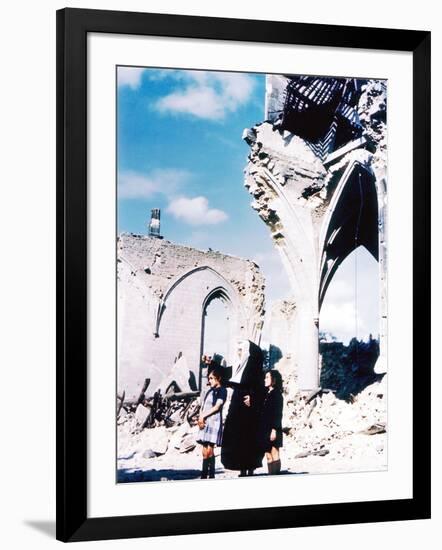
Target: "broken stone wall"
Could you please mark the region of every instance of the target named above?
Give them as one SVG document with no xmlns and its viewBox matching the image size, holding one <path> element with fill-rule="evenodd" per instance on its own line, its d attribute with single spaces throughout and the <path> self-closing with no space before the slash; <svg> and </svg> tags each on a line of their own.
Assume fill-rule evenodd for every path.
<svg viewBox="0 0 442 550">
<path fill-rule="evenodd" d="M 287 393 L 292 396 L 297 392 L 297 373 L 296 360 L 297 354 L 296 341 L 293 337 L 293 328 L 296 315 L 296 306 L 293 300 L 286 299 L 273 301 L 269 318 L 269 366 L 280 371 L 282 376 Z"/>
<path fill-rule="evenodd" d="M 372 211 L 377 210 L 371 218 L 374 237 L 367 228 L 364 242 L 360 238 L 358 244 L 365 246 L 379 261 L 380 297 L 380 356 L 376 372 L 385 372 L 387 315 L 386 222 L 387 185 L 386 174 L 386 141 L 387 137 L 386 114 L 386 82 L 368 79 L 358 92 L 358 104 L 354 107 L 361 131 L 358 137 L 326 152 L 326 141 L 313 143 L 281 126 L 281 116 L 284 111 L 287 85 L 292 79 L 268 74 L 266 89 L 266 121 L 246 130 L 243 136 L 251 149 L 245 172 L 245 185 L 254 200 L 252 206 L 268 227 L 275 245 L 280 254 L 291 284 L 297 312 L 292 318 L 291 332 L 296 355 L 296 367 L 301 388 L 307 390 L 319 387 L 319 366 L 318 331 L 321 302 L 335 271 L 349 253 L 358 233 L 347 218 L 358 218 L 359 203 L 353 203 L 352 198 L 361 190 L 360 205 L 372 204 Z M 302 114 L 306 119 L 316 106 Z"/>
<path fill-rule="evenodd" d="M 126 401 L 137 400 L 145 378 L 152 378 L 147 394 L 152 394 L 173 369 L 175 359 L 180 351 L 186 360 L 188 368 L 198 383 L 199 375 L 200 357 L 203 350 L 203 312 L 211 299 L 222 298 L 229 312 L 229 350 L 234 354 L 237 339 L 244 338 L 259 343 L 264 315 L 264 280 L 257 265 L 250 261 L 212 251 L 202 251 L 153 237 L 128 234 L 121 234 L 118 240 L 117 274 L 118 290 L 118 393 L 126 392 Z M 232 356 L 226 360 L 231 364 Z"/>
</svg>

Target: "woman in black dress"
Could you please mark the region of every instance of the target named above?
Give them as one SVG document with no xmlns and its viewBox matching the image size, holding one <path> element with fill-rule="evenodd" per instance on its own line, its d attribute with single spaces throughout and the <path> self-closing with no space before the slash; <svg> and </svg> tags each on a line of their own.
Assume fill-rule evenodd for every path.
<svg viewBox="0 0 442 550">
<path fill-rule="evenodd" d="M 281 469 L 281 464 L 279 450 L 282 445 L 282 414 L 283 410 L 282 379 L 281 374 L 276 370 L 270 370 L 265 373 L 264 382 L 266 390 L 260 413 L 258 437 L 259 446 L 265 454 L 267 460 L 268 470 L 268 474 L 279 474 Z"/>
<path fill-rule="evenodd" d="M 258 425 L 264 389 L 262 382 L 263 376 L 262 370 L 263 358 L 261 349 L 255 344 L 249 341 L 240 341 L 238 349 L 238 364 L 233 366 L 231 379 L 224 385 L 233 388 L 233 392 L 224 427 L 221 451 L 221 461 L 226 469 L 241 471 L 239 476 L 253 475 L 254 469 L 261 466 L 264 453 L 258 446 Z"/>
</svg>

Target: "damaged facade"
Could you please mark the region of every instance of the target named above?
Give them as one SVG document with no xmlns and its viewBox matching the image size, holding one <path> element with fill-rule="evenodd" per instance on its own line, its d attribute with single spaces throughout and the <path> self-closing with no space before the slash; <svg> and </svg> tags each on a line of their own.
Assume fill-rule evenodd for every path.
<svg viewBox="0 0 442 550">
<path fill-rule="evenodd" d="M 180 391 L 200 390 L 200 361 L 204 348 L 204 319 L 207 306 L 215 299 L 222 300 L 228 311 L 229 321 L 228 364 L 232 364 L 237 340 L 242 338 L 259 342 L 263 323 L 264 311 L 264 279 L 254 262 L 212 251 L 202 251 L 150 236 L 123 234 L 118 237 L 117 267 L 118 301 L 118 394 L 125 392 L 125 402 L 136 402 L 146 378 L 150 378 L 149 394 L 153 394 L 165 380 L 181 378 Z M 180 354 L 185 358 L 188 376 L 175 367 Z"/>
<path fill-rule="evenodd" d="M 380 354 L 375 372 L 382 373 L 386 368 L 386 328 L 387 318 L 386 299 L 387 277 L 386 265 L 387 143 L 386 110 L 386 85 L 385 81 L 310 77 L 290 77 L 271 75 L 267 77 L 266 121 L 244 132 L 243 137 L 251 148 L 245 174 L 245 185 L 254 199 L 252 206 L 269 228 L 274 243 L 280 254 L 289 277 L 294 296 L 295 314 L 291 316 L 290 325 L 299 389 L 311 390 L 319 387 L 318 327 L 321 306 L 329 284 L 338 267 L 351 252 L 363 245 L 379 263 L 380 297 Z"/>
<path fill-rule="evenodd" d="M 244 132 L 243 136 L 251 149 L 245 173 L 245 186 L 253 198 L 252 206 L 269 228 L 274 245 L 278 249 L 291 283 L 292 294 L 269 305 L 266 320 L 268 339 L 268 365 L 277 367 L 284 379 L 283 462 L 289 472 L 323 473 L 379 470 L 387 467 L 387 380 L 382 374 L 386 369 L 387 289 L 386 250 L 387 158 L 386 85 L 384 81 L 267 75 L 266 121 Z M 149 236 L 122 234 L 118 240 L 118 450 L 118 482 L 199 478 L 200 449 L 197 445 L 199 394 L 206 381 L 200 378 L 200 360 L 204 347 L 204 319 L 207 306 L 215 299 L 223 300 L 229 311 L 229 351 L 226 363 L 232 365 L 236 341 L 243 337 L 259 344 L 264 321 L 264 279 L 255 263 L 209 250 L 204 252 L 159 238 L 159 211 L 149 225 Z M 347 256 L 359 246 L 364 246 L 378 262 L 380 293 L 380 353 L 376 369 L 378 380 L 347 401 L 337 397 L 334 391 L 319 388 L 320 364 L 318 331 L 321 307 L 334 274 Z M 219 477 L 230 477 L 234 474 L 223 470 Z M 172 381 L 179 388 L 167 393 Z"/>
</svg>

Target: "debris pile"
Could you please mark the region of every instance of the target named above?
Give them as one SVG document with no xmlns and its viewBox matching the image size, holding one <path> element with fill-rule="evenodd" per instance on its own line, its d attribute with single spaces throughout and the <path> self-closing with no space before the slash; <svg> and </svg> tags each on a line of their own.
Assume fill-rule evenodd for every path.
<svg viewBox="0 0 442 550">
<path fill-rule="evenodd" d="M 119 412 L 117 418 L 117 425 L 122 427 L 120 431 L 128 435 L 136 436 L 151 430 L 157 434 L 166 430 L 171 433 L 175 432 L 179 427 L 186 425 L 190 428 L 196 426 L 199 409 L 199 391 L 180 392 L 176 383 L 172 382 L 168 387 L 164 396 L 159 388 L 150 398 L 145 398 L 145 391 L 142 392 L 136 404 L 125 404 L 119 407 Z M 163 452 L 155 451 L 156 454 L 164 454 L 167 449 Z M 158 436 L 152 436 L 155 440 Z M 157 428 L 165 428 L 160 430 Z"/>
<path fill-rule="evenodd" d="M 118 439 L 118 476 L 120 482 L 144 480 L 150 479 L 148 472 L 161 464 L 161 457 L 191 452 L 197 450 L 196 438 L 198 430 L 197 420 L 200 407 L 198 397 L 200 392 L 173 392 L 173 388 L 164 397 L 159 389 L 151 398 L 143 399 L 136 405 L 127 405 L 123 406 L 117 419 Z M 176 468 L 180 461 L 177 457 L 168 459 L 171 468 Z M 139 479 L 133 474 L 138 472 L 146 472 L 147 475 Z"/>
<path fill-rule="evenodd" d="M 337 398 L 333 392 L 320 391 L 315 395 L 309 395 L 299 392 L 293 397 L 285 394 L 286 402 L 283 421 L 283 429 L 286 435 L 284 446 L 285 455 L 292 464 L 308 457 L 323 457 L 329 455 L 327 460 L 335 462 L 331 471 L 378 469 L 386 468 L 386 424 L 387 412 L 386 377 L 371 385 L 348 402 Z"/>
<path fill-rule="evenodd" d="M 283 422 L 284 444 L 282 449 L 283 471 L 317 473 L 327 473 L 385 469 L 387 464 L 386 401 L 386 378 L 369 386 L 349 402 L 338 399 L 332 391 L 320 391 L 312 395 L 294 390 L 297 383 L 288 376 L 285 384 L 284 397 L 285 401 Z M 200 465 L 200 450 L 196 442 L 198 429 L 196 422 L 199 411 L 199 400 L 197 396 L 181 392 L 156 397 L 147 399 L 135 406 L 123 406 L 118 417 L 118 459 L 119 481 L 129 481 L 197 478 Z M 224 472 L 220 477 L 236 477 L 234 472 Z M 267 471 L 264 465 L 261 474 Z M 221 451 L 216 448 L 216 456 Z"/>
</svg>

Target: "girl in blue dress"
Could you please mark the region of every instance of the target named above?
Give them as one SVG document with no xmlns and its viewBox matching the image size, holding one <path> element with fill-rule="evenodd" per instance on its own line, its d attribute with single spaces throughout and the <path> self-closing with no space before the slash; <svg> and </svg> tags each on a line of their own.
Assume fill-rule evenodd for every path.
<svg viewBox="0 0 442 550">
<path fill-rule="evenodd" d="M 201 479 L 215 478 L 215 462 L 214 449 L 215 445 L 220 446 L 222 441 L 223 430 L 222 417 L 222 409 L 227 397 L 227 390 L 222 384 L 222 375 L 220 369 L 216 367 L 209 372 L 208 381 L 210 388 L 204 396 L 200 414 L 198 421 L 199 431 L 197 440 L 202 446 L 202 456 L 203 458 Z"/>
</svg>

